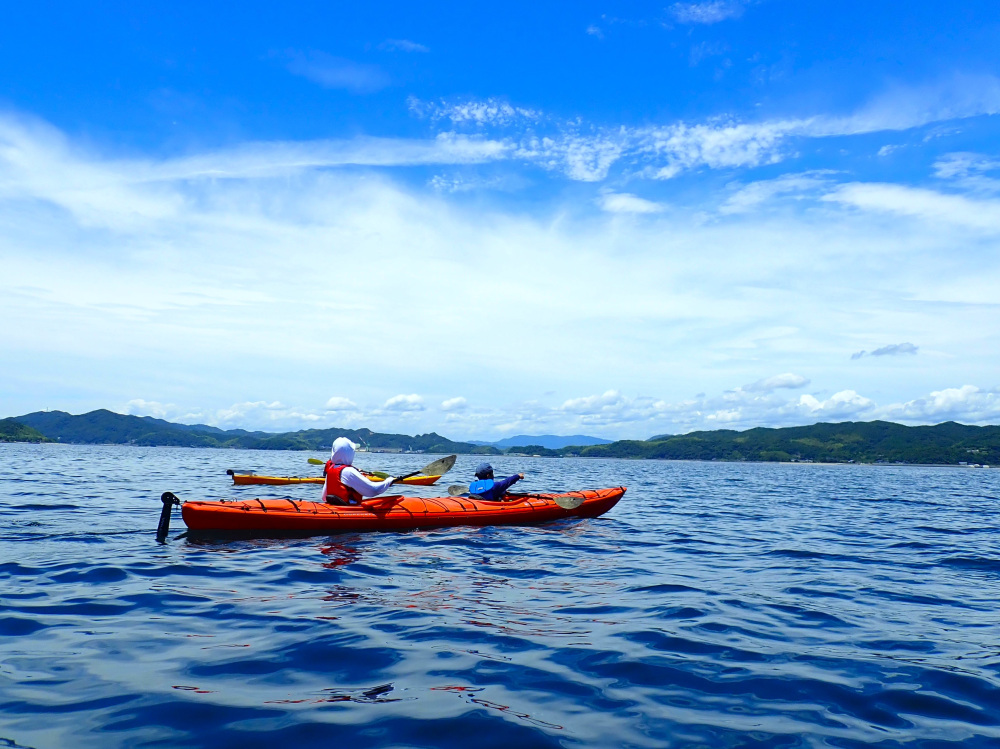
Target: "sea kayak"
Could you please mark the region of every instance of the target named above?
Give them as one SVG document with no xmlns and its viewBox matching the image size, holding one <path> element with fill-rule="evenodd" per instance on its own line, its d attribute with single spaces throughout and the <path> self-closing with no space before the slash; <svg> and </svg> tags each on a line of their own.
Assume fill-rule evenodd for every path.
<svg viewBox="0 0 1000 749">
<path fill-rule="evenodd" d="M 227 469 L 228 474 L 232 476 L 234 485 L 281 485 L 304 484 L 323 484 L 325 479 L 321 476 L 315 477 L 284 477 L 260 475 L 252 472 L 241 472 Z M 399 484 L 415 486 L 429 486 L 434 484 L 442 477 L 439 475 L 420 475 L 404 478 L 397 482 Z M 382 479 L 372 474 L 362 472 L 365 476 L 373 481 L 378 481 Z"/>
<path fill-rule="evenodd" d="M 181 503 L 182 517 L 192 535 L 234 534 L 251 535 L 311 535 L 345 531 L 403 531 L 424 528 L 458 526 L 525 525 L 576 517 L 590 518 L 602 515 L 615 506 L 626 491 L 625 487 L 543 494 L 507 494 L 503 501 L 487 501 L 464 496 L 427 498 L 404 496 L 376 497 L 354 507 L 288 499 L 267 499 L 207 501 L 190 501 Z M 164 504 L 179 502 L 171 493 L 164 493 Z"/>
</svg>

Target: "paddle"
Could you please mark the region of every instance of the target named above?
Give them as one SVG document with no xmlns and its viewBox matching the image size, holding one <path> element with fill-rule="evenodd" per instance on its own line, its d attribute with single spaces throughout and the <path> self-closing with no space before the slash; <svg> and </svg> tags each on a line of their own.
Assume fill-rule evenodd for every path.
<svg viewBox="0 0 1000 749">
<path fill-rule="evenodd" d="M 550 497 L 544 497 L 537 495 L 541 498 L 550 498 L 559 506 L 565 509 L 575 509 L 584 503 L 584 497 L 576 497 L 559 495 Z M 447 491 L 450 496 L 457 496 L 468 493 L 469 489 L 469 485 L 450 485 Z M 520 499 L 527 499 L 529 495 Z"/>
<path fill-rule="evenodd" d="M 389 478 L 390 474 L 385 472 L 377 471 L 366 471 L 367 474 L 375 477 L 381 479 Z M 308 458 L 307 461 L 309 464 L 316 465 L 325 465 L 326 461 L 314 458 Z"/>
<path fill-rule="evenodd" d="M 396 478 L 401 479 L 419 475 L 428 476 L 439 476 L 449 471 L 454 465 L 457 459 L 457 455 L 450 455 L 434 461 L 428 464 L 419 470 Z M 366 473 L 381 479 L 389 478 L 391 474 L 379 471 L 367 471 Z M 315 465 L 325 465 L 325 461 L 314 458 L 309 458 L 308 463 Z"/>
</svg>

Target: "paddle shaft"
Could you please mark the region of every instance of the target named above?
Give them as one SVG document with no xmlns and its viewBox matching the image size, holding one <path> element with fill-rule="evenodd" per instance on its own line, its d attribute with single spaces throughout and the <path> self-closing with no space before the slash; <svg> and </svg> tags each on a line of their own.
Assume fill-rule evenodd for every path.
<svg viewBox="0 0 1000 749">
<path fill-rule="evenodd" d="M 419 475 L 430 476 L 438 476 L 442 475 L 452 468 L 457 458 L 457 455 L 452 455 L 433 461 L 425 466 L 420 470 L 396 477 L 397 480 L 408 478 Z M 391 474 L 378 471 L 370 471 L 366 472 L 383 480 L 390 477 Z M 325 465 L 326 462 L 315 458 L 308 458 L 307 462 L 314 465 Z"/>
<path fill-rule="evenodd" d="M 584 498 L 564 495 L 547 496 L 542 494 L 531 493 L 519 496 L 511 500 L 497 500 L 506 502 L 517 501 L 523 501 L 530 498 L 546 499 L 550 499 L 564 509 L 575 509 L 584 503 Z M 458 496 L 468 493 L 470 487 L 466 485 L 452 485 L 448 487 L 447 493 L 451 496 Z"/>
</svg>

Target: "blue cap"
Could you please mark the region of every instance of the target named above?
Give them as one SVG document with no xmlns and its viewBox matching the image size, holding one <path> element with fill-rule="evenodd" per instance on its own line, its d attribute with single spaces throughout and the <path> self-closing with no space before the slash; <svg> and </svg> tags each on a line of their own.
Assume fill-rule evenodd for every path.
<svg viewBox="0 0 1000 749">
<path fill-rule="evenodd" d="M 488 478 L 493 474 L 493 470 L 492 466 L 488 463 L 480 463 L 475 472 L 476 479 L 484 479 Z"/>
</svg>

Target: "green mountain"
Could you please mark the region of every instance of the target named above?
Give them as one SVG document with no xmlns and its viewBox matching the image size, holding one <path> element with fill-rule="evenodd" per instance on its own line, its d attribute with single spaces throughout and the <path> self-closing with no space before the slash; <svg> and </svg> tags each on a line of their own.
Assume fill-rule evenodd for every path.
<svg viewBox="0 0 1000 749">
<path fill-rule="evenodd" d="M 38 431 L 12 418 L 0 419 L 0 442 L 50 442 L 51 440 Z"/>
<path fill-rule="evenodd" d="M 625 440 L 608 444 L 564 447 L 554 451 L 541 445 L 510 446 L 505 453 L 558 457 L 567 456 L 738 461 L 790 461 L 937 464 L 974 463 L 1000 465 L 1000 426 L 977 427 L 948 422 L 932 426 L 909 427 L 889 422 L 865 422 L 823 423 L 799 427 L 703 431 L 680 435 L 662 435 L 649 440 Z M 104 409 L 74 416 L 60 411 L 34 413 L 0 421 L 0 441 L 53 441 L 88 444 L 119 444 L 313 451 L 328 449 L 336 437 L 345 436 L 374 450 L 497 455 L 501 451 L 492 446 L 453 441 L 434 433 L 414 436 L 373 432 L 368 429 L 314 429 L 283 433 L 251 432 L 242 429 L 224 430 L 204 425 L 181 425 L 159 419 L 118 414 Z"/>
<path fill-rule="evenodd" d="M 757 428 L 739 432 L 731 430 L 702 431 L 681 435 L 659 437 L 648 441 L 620 441 L 607 445 L 561 449 L 558 454 L 579 456 L 742 461 L 791 461 L 840 462 L 938 464 L 955 464 L 962 462 L 985 464 L 1000 464 L 1000 426 L 970 426 L 947 422 L 933 426 L 910 427 L 883 421 L 866 422 L 822 423 L 809 426 L 780 428 Z"/>
<path fill-rule="evenodd" d="M 145 446 L 171 446 L 316 451 L 329 448 L 336 437 L 344 436 L 373 449 L 438 453 L 467 453 L 500 454 L 495 448 L 451 441 L 435 433 L 415 436 L 377 433 L 367 429 L 315 429 L 284 433 L 250 432 L 239 429 L 227 431 L 203 425 L 182 425 L 155 418 L 124 415 L 102 409 L 80 415 L 72 415 L 61 411 L 37 412 L 15 418 L 50 439 L 66 443 L 91 444 L 129 444 Z"/>
</svg>

